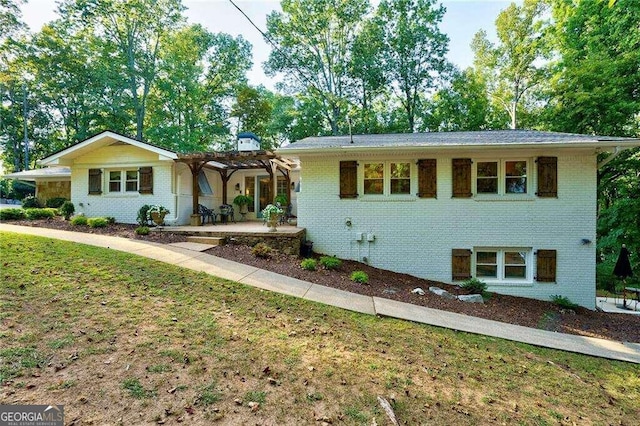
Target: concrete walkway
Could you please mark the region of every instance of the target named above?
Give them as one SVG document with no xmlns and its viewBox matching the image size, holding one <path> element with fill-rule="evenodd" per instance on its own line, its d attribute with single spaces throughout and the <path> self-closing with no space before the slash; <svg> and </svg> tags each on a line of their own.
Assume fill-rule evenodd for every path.
<svg viewBox="0 0 640 426">
<path fill-rule="evenodd" d="M 181 247 L 139 241 L 122 238 L 41 228 L 0 224 L 0 231 L 13 232 L 46 237 L 113 249 L 134 254 L 234 281 L 255 287 L 367 314 L 387 316 L 472 333 L 480 334 L 544 347 L 640 364 L 640 343 L 620 342 L 541 330 L 413 305 L 382 298 L 365 296 L 314 284 Z"/>
</svg>

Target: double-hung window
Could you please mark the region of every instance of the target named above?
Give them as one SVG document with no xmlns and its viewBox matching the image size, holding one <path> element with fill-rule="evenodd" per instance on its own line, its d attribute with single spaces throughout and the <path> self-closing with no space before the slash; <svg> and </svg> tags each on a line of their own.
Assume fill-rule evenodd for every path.
<svg viewBox="0 0 640 426">
<path fill-rule="evenodd" d="M 476 194 L 497 194 L 501 195 L 508 194 L 524 194 L 528 193 L 528 164 L 527 160 L 512 160 L 490 161 L 480 160 L 476 162 Z"/>
<path fill-rule="evenodd" d="M 108 186 L 110 193 L 138 192 L 139 180 L 138 171 L 136 168 L 131 170 L 112 170 L 108 172 L 109 181 Z"/>
<path fill-rule="evenodd" d="M 497 282 L 505 281 L 507 282 L 532 281 L 532 260 L 531 249 L 521 248 L 481 248 L 475 250 L 475 277 L 482 280 Z"/>
<path fill-rule="evenodd" d="M 380 195 L 384 193 L 384 163 L 364 163 L 364 195 L 376 194 Z"/>
<path fill-rule="evenodd" d="M 411 187 L 411 162 L 376 162 L 374 163 L 364 163 L 363 174 L 363 193 L 366 195 L 409 195 Z"/>
</svg>

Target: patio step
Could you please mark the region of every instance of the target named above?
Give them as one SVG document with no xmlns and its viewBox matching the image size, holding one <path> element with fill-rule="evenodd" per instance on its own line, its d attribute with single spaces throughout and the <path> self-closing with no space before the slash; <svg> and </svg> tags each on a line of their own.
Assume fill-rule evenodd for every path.
<svg viewBox="0 0 640 426">
<path fill-rule="evenodd" d="M 223 245 L 224 243 L 224 238 L 219 237 L 199 236 L 188 236 L 186 241 L 191 242 L 205 244 L 209 244 L 214 246 Z"/>
</svg>

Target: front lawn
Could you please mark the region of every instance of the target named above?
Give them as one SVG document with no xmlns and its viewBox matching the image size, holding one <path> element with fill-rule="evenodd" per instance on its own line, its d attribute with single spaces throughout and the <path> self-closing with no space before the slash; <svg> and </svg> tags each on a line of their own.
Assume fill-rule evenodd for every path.
<svg viewBox="0 0 640 426">
<path fill-rule="evenodd" d="M 379 426 L 389 422 L 376 397 L 381 396 L 390 401 L 401 424 L 555 424 L 559 423 L 633 424 L 639 415 L 640 383 L 637 365 L 555 351 L 386 318 L 371 317 L 271 293 L 120 252 L 11 233 L 0 233 L 2 284 L 0 288 L 0 396 L 3 404 L 65 404 L 66 422 L 101 424 L 146 424 L 158 422 L 208 425 L 217 418 L 221 424 L 319 424 L 323 422 L 371 425 L 374 418 Z"/>
</svg>

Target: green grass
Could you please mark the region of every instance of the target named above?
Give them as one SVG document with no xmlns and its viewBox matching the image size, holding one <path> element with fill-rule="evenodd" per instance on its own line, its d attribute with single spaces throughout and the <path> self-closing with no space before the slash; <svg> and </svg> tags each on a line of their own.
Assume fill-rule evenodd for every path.
<svg viewBox="0 0 640 426">
<path fill-rule="evenodd" d="M 402 424 L 555 424 L 561 422 L 583 424 L 624 424 L 637 417 L 640 386 L 637 365 L 590 357 L 386 318 L 363 315 L 260 290 L 177 267 L 110 250 L 15 234 L 0 233 L 2 260 L 0 295 L 0 379 L 3 396 L 11 391 L 10 401 L 15 404 L 49 400 L 54 391 L 56 402 L 86 413 L 96 425 L 122 418 L 123 424 L 149 424 L 167 416 L 195 424 L 210 424 L 213 419 L 240 424 L 315 424 L 314 412 L 348 425 L 384 423 L 386 418 L 377 401 L 377 395 L 390 400 Z M 250 401 L 261 403 L 254 413 L 246 404 Z M 90 405 L 78 405 L 79 396 L 86 397 Z"/>
</svg>

